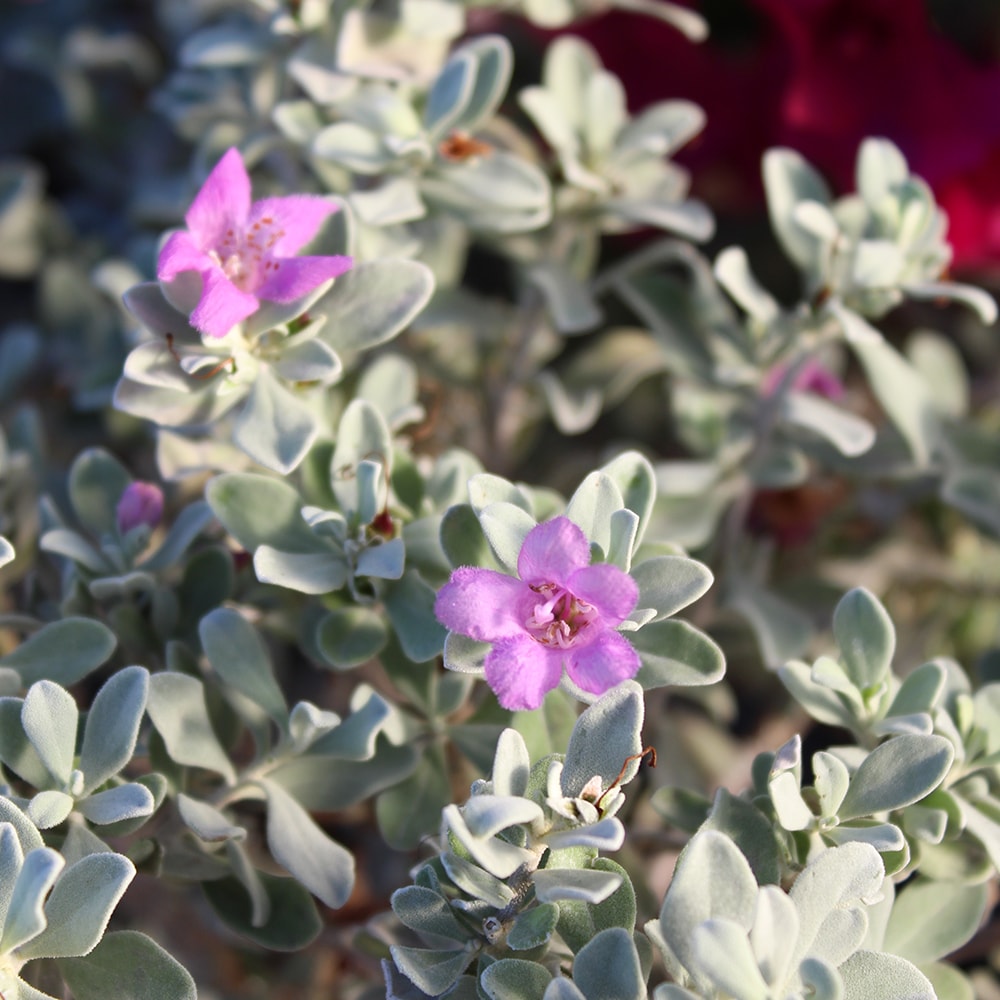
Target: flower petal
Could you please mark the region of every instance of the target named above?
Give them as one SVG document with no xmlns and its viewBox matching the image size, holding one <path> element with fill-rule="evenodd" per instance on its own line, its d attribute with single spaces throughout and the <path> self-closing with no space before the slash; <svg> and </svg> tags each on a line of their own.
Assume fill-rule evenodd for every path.
<svg viewBox="0 0 1000 1000">
<path fill-rule="evenodd" d="M 567 657 L 567 672 L 571 680 L 583 690 L 596 695 L 602 694 L 622 681 L 634 677 L 641 665 L 638 653 L 622 635 L 612 630 L 608 630 L 589 644 L 569 649 Z"/>
<path fill-rule="evenodd" d="M 582 568 L 573 573 L 567 584 L 568 589 L 579 599 L 593 606 L 599 613 L 604 624 L 613 628 L 625 620 L 635 607 L 638 600 L 639 589 L 635 580 L 618 567 L 610 564 L 597 564 Z"/>
<path fill-rule="evenodd" d="M 353 263 L 351 256 L 313 256 L 272 259 L 266 262 L 260 274 L 269 275 L 257 286 L 256 291 L 261 299 L 282 303 L 291 302 L 305 295 L 322 283 L 349 270 Z"/>
<path fill-rule="evenodd" d="M 314 238 L 320 227 L 327 218 L 339 209 L 338 205 L 320 195 L 294 195 L 261 199 L 250 206 L 247 228 L 251 228 L 255 222 L 263 222 L 281 235 L 272 248 L 275 255 L 281 257 L 293 255 Z"/>
<path fill-rule="evenodd" d="M 236 325 L 259 308 L 259 300 L 253 295 L 239 291 L 217 266 L 202 272 L 203 285 L 201 297 L 197 306 L 190 316 L 191 325 L 206 334 L 216 337 L 223 337 Z"/>
<path fill-rule="evenodd" d="M 496 695 L 501 706 L 510 710 L 531 710 L 540 707 L 546 693 L 558 685 L 562 674 L 562 663 L 565 651 L 545 646 L 525 634 L 497 642 L 484 661 L 485 679 Z"/>
<path fill-rule="evenodd" d="M 188 271 L 203 272 L 215 266 L 213 260 L 201 248 L 188 231 L 176 231 L 168 238 L 160 251 L 157 267 L 157 279 L 170 280 L 180 273 Z"/>
<path fill-rule="evenodd" d="M 517 613 L 526 588 L 522 582 L 498 571 L 468 567 L 463 567 L 454 571 L 448 583 L 441 588 L 435 602 L 435 613 L 439 621 L 448 629 L 481 641 L 491 642 L 525 633 L 524 626 Z"/>
<path fill-rule="evenodd" d="M 250 179 L 238 150 L 232 147 L 224 155 L 209 174 L 185 215 L 185 221 L 196 243 L 206 250 L 217 245 L 228 228 L 243 230 L 250 209 L 251 189 Z"/>
<path fill-rule="evenodd" d="M 590 563 L 590 546 L 582 530 L 568 518 L 560 516 L 538 525 L 529 532 L 525 539 L 518 557 L 518 572 L 521 579 L 529 583 L 555 583 L 565 587 L 571 574 Z"/>
</svg>

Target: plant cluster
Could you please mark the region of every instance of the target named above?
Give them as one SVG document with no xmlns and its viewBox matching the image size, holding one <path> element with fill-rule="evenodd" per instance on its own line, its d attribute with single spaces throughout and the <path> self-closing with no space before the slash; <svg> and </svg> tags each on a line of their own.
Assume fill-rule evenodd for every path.
<svg viewBox="0 0 1000 1000">
<path fill-rule="evenodd" d="M 987 919 L 1000 865 L 1000 670 L 995 645 L 1000 486 L 995 410 L 979 401 L 1000 353 L 983 345 L 997 305 L 983 288 L 949 279 L 948 218 L 893 141 L 871 136 L 858 149 L 854 192 L 838 195 L 799 152 L 775 147 L 763 159 L 763 185 L 786 288 L 766 247 L 713 244 L 715 217 L 675 158 L 707 123 L 691 100 L 661 100 L 633 113 L 624 86 L 572 27 L 602 7 L 588 0 L 370 0 L 163 0 L 125 26 L 110 5 L 84 3 L 53 23 L 27 3 L 8 17 L 17 73 L 45 80 L 54 104 L 14 159 L 0 160 L 0 275 L 32 300 L 0 333 L 0 990 L 2 1000 L 193 1000 L 204 970 L 135 898 L 169 899 L 218 931 L 216 947 L 338 955 L 334 996 L 473 1000 L 970 1000 L 989 985 L 991 956 L 955 957 Z M 63 202 L 43 174 L 45 128 L 77 151 L 81 203 Z M 695 10 L 659 0 L 618 0 L 632 19 L 657 18 L 698 44 L 708 24 Z M 122 155 L 134 169 L 127 206 L 102 214 L 108 180 L 94 166 Z M 738 783 L 725 774 L 743 709 L 761 736 Z M 139 94 L 125 137 L 107 132 L 105 110 Z M 511 38 L 538 54 L 539 81 L 529 82 Z M 139 131 L 161 138 L 159 160 L 137 148 Z M 669 882 L 655 871 L 669 850 L 678 854 Z M 249 996 L 248 987 L 213 984 L 216 995 Z M 951 656 L 984 652 L 969 674 Z"/>
</svg>

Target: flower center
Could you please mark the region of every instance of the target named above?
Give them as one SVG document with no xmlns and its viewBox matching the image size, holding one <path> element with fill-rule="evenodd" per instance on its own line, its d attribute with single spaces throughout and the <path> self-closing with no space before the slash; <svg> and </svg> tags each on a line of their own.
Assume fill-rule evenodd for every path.
<svg viewBox="0 0 1000 1000">
<path fill-rule="evenodd" d="M 525 628 L 535 640 L 545 645 L 565 649 L 577 644 L 587 631 L 589 626 L 599 618 L 598 612 L 592 605 L 580 600 L 567 590 L 552 583 L 531 585 L 530 589 L 539 597 L 538 602 L 531 605 L 530 613 L 525 622 Z"/>
<path fill-rule="evenodd" d="M 280 268 L 280 264 L 273 256 L 273 248 L 285 234 L 284 230 L 278 227 L 272 216 L 264 216 L 244 231 L 231 227 L 225 231 L 217 247 L 208 252 L 232 284 L 242 291 L 251 292 Z"/>
</svg>

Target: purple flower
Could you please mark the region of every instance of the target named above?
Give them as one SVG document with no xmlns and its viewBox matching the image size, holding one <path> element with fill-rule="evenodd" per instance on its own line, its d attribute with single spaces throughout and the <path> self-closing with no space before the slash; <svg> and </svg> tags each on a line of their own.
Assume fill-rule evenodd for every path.
<svg viewBox="0 0 1000 1000">
<path fill-rule="evenodd" d="M 435 615 L 450 630 L 494 645 L 485 660 L 485 677 L 503 707 L 513 710 L 539 708 L 546 693 L 559 684 L 564 666 L 571 681 L 584 691 L 598 695 L 637 673 L 641 662 L 634 648 L 615 629 L 633 611 L 639 596 L 636 582 L 618 567 L 608 564 L 590 565 L 590 547 L 582 530 L 566 517 L 557 517 L 530 530 L 518 555 L 518 579 L 494 570 L 462 567 L 454 571 L 448 583 L 440 590 L 435 603 Z"/>
<path fill-rule="evenodd" d="M 200 273 L 202 280 L 201 298 L 190 317 L 190 324 L 206 335 L 221 337 L 258 309 L 262 300 L 287 303 L 301 297 L 322 283 L 347 271 L 354 261 L 346 256 L 293 256 L 316 235 L 321 223 L 338 208 L 322 196 L 306 195 L 267 198 L 251 203 L 250 180 L 238 150 L 232 148 L 223 156 L 208 177 L 185 215 L 187 230 L 172 233 L 160 252 L 156 276 L 166 281 L 187 270 Z"/>
<path fill-rule="evenodd" d="M 152 529 L 158 525 L 162 516 L 164 503 L 163 492 L 154 484 L 142 481 L 131 482 L 124 491 L 116 507 L 116 515 L 119 532 L 124 535 L 141 523 Z"/>
<path fill-rule="evenodd" d="M 838 377 L 816 358 L 809 358 L 801 365 L 794 378 L 791 388 L 795 391 L 812 393 L 833 400 L 841 399 L 845 392 L 843 384 Z M 770 396 L 775 393 L 786 375 L 789 367 L 785 364 L 777 364 L 765 376 L 761 387 L 764 396 Z"/>
</svg>

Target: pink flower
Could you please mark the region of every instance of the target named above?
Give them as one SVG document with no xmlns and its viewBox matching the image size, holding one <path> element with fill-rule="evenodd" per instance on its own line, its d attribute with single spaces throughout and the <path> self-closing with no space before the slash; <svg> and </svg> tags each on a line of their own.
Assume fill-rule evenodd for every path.
<svg viewBox="0 0 1000 1000">
<path fill-rule="evenodd" d="M 638 599 L 638 585 L 622 569 L 610 564 L 590 565 L 590 548 L 583 531 L 566 517 L 557 517 L 530 530 L 518 555 L 518 579 L 493 570 L 467 567 L 456 569 L 437 597 L 434 612 L 447 629 L 494 645 L 485 660 L 485 677 L 503 707 L 514 710 L 539 708 L 546 693 L 559 684 L 564 667 L 571 681 L 587 693 L 600 694 L 637 673 L 640 663 L 637 652 L 616 629 L 633 610 Z"/>
<path fill-rule="evenodd" d="M 288 304 L 352 267 L 350 256 L 294 256 L 317 232 L 324 220 L 337 209 L 335 205 L 320 196 L 306 195 L 267 198 L 251 203 L 250 180 L 238 151 L 233 147 L 223 156 L 208 177 L 185 215 L 187 230 L 173 233 L 160 251 L 157 278 L 168 281 L 183 272 L 194 271 L 202 276 L 201 298 L 190 317 L 191 325 L 207 335 L 220 337 L 259 308 L 262 300 Z"/>
<path fill-rule="evenodd" d="M 844 397 L 844 386 L 838 377 L 817 359 L 809 357 L 800 367 L 796 373 L 791 387 L 794 391 L 812 393 L 834 401 Z M 767 372 L 761 384 L 761 392 L 766 397 L 773 395 L 785 377 L 788 367 L 786 363 L 776 365 Z"/>
<path fill-rule="evenodd" d="M 142 481 L 131 482 L 124 491 L 116 507 L 116 515 L 119 532 L 123 535 L 141 524 L 154 528 L 158 525 L 162 517 L 164 503 L 163 492 L 154 484 Z"/>
</svg>

